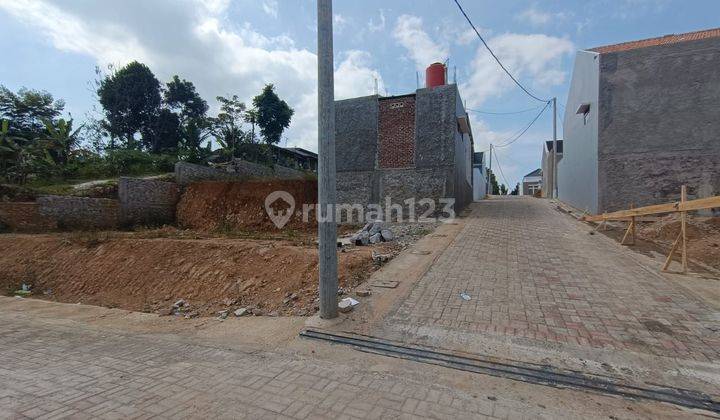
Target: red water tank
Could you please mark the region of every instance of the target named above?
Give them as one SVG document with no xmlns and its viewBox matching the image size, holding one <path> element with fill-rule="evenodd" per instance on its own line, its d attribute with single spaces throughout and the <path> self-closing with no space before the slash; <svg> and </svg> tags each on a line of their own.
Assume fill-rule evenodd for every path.
<svg viewBox="0 0 720 420">
<path fill-rule="evenodd" d="M 426 88 L 432 88 L 437 86 L 441 86 L 445 84 L 446 68 L 444 64 L 436 62 L 427 67 L 426 72 Z"/>
</svg>

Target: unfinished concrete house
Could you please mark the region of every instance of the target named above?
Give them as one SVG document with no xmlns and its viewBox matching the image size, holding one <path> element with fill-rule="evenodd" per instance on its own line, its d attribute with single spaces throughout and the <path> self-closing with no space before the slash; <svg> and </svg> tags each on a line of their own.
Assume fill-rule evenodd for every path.
<svg viewBox="0 0 720 420">
<path fill-rule="evenodd" d="M 438 211 L 441 207 L 438 202 L 442 197 L 455 199 L 454 210 L 458 212 L 473 200 L 472 162 L 473 138 L 468 118 L 456 84 L 446 84 L 446 68 L 436 62 L 427 69 L 427 87 L 406 95 L 383 97 L 375 95 L 336 101 L 336 154 L 338 203 L 384 205 L 388 196 L 393 203 L 403 204 L 405 200 L 430 198 L 435 201 Z"/>
<path fill-rule="evenodd" d="M 558 164 L 559 198 L 580 209 L 595 213 L 624 209 L 633 204 L 637 206 L 661 203 L 678 199 L 681 185 L 687 185 L 690 199 L 720 194 L 720 116 L 717 103 L 720 98 L 720 28 L 678 35 L 674 35 L 595 48 L 577 52 L 564 120 L 563 160 Z"/>
</svg>

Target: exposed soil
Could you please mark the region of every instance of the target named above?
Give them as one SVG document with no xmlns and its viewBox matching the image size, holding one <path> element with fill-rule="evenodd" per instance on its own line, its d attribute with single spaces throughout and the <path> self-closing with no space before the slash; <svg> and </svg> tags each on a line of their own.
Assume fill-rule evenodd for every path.
<svg viewBox="0 0 720 420">
<path fill-rule="evenodd" d="M 300 245 L 298 241 L 218 238 L 199 239 L 147 238 L 131 233 L 104 235 L 97 233 L 29 235 L 0 234 L 0 289 L 9 294 L 20 288 L 23 283 L 30 285 L 34 297 L 72 303 L 83 303 L 150 312 L 170 308 L 175 301 L 183 298 L 191 307 L 186 311 L 202 315 L 215 315 L 219 310 L 251 307 L 260 315 L 308 315 L 315 311 L 317 291 L 317 251 L 314 245 Z M 372 260 L 371 252 L 391 252 L 398 245 L 392 242 L 339 253 L 339 281 L 342 288 L 350 289 L 361 282 L 377 269 Z"/>
<path fill-rule="evenodd" d="M 720 217 L 700 217 L 692 215 L 688 215 L 686 230 L 688 241 L 687 246 L 688 258 L 716 269 L 720 269 Z M 681 230 L 680 214 L 666 215 L 654 222 L 638 222 L 636 233 L 637 242 L 631 248 L 639 252 L 658 252 L 667 255 Z M 620 241 L 623 237 L 627 223 L 614 222 L 608 225 L 608 231 L 601 227 L 600 232 Z M 679 261 L 679 255 L 676 254 L 675 259 Z"/>
<path fill-rule="evenodd" d="M 689 215 L 686 227 L 688 258 L 704 263 L 720 270 L 720 217 L 700 217 Z M 638 224 L 637 235 L 641 239 L 654 242 L 660 245 L 669 252 L 671 247 L 681 230 L 680 214 L 667 215 L 655 223 Z"/>
<path fill-rule="evenodd" d="M 277 212 L 292 211 L 292 215 L 283 230 L 316 230 L 314 212 L 307 222 L 303 222 L 302 211 L 304 204 L 313 204 L 317 202 L 317 182 L 313 180 L 273 180 L 271 181 L 210 182 L 193 183 L 187 187 L 177 207 L 177 222 L 180 227 L 206 231 L 248 230 L 261 231 L 279 231 L 278 227 L 274 224 L 267 213 L 265 206 L 266 197 L 276 191 L 283 191 L 293 195 L 294 207 L 292 208 L 281 199 L 274 201 L 270 206 Z"/>
</svg>

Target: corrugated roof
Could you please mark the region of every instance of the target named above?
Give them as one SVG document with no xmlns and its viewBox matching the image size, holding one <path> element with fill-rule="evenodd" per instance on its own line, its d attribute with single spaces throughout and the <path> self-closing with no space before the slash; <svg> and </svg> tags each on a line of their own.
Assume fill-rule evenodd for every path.
<svg viewBox="0 0 720 420">
<path fill-rule="evenodd" d="M 673 34 L 660 37 L 634 41 L 598 47 L 589 50 L 602 54 L 614 52 L 624 51 L 643 48 L 677 43 L 698 40 L 702 39 L 720 37 L 720 28 L 705 30 L 680 34 Z"/>
</svg>

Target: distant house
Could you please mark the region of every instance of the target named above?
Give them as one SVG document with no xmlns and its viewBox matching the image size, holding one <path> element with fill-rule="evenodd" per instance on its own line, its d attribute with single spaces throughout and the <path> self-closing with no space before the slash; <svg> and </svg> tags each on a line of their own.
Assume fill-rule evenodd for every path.
<svg viewBox="0 0 720 420">
<path fill-rule="evenodd" d="M 543 170 L 539 168 L 524 176 L 522 182 L 521 195 L 529 195 L 533 196 L 538 192 L 542 190 Z"/>
<path fill-rule="evenodd" d="M 548 141 L 543 144 L 542 160 L 541 164 L 542 174 L 542 197 L 551 197 L 554 186 L 554 176 L 552 168 L 553 162 L 553 141 Z M 558 150 L 556 154 L 558 166 L 562 159 L 563 155 L 563 140 L 557 140 Z"/>
<path fill-rule="evenodd" d="M 485 162 L 485 156 L 484 152 L 475 152 L 473 155 L 473 197 L 474 201 L 482 200 L 487 194 L 488 181 L 487 174 L 487 168 Z"/>
<path fill-rule="evenodd" d="M 317 154 L 308 150 L 296 147 L 292 147 L 290 148 L 283 148 L 283 149 L 287 155 L 291 156 L 292 160 L 296 163 L 296 166 L 300 169 L 308 171 L 317 172 L 318 158 Z"/>
<path fill-rule="evenodd" d="M 678 199 L 681 185 L 687 185 L 690 198 L 720 195 L 720 117 L 718 110 L 720 95 L 720 28 L 623 43 L 579 51 L 576 56 L 564 119 L 564 159 L 558 164 L 559 198 L 580 209 L 595 213 L 624 209 L 633 204 L 637 206 L 661 203 Z"/>
</svg>

